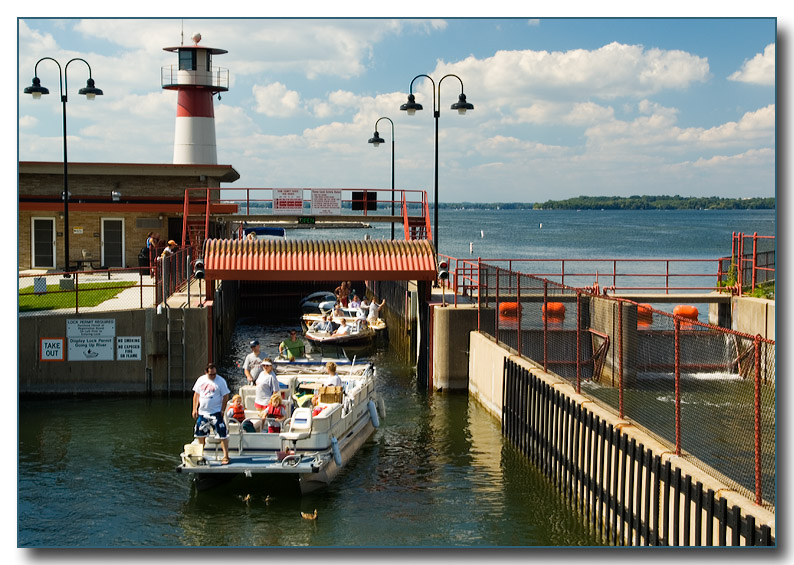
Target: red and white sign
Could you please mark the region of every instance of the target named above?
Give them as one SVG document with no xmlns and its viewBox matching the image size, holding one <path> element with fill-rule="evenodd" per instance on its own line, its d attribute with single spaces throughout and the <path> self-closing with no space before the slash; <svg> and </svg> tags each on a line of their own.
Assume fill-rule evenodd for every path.
<svg viewBox="0 0 794 565">
<path fill-rule="evenodd" d="M 337 189 L 312 189 L 311 194 L 311 209 L 312 215 L 341 215 L 341 190 Z"/>
<path fill-rule="evenodd" d="M 40 338 L 40 361 L 64 361 L 64 338 Z"/>
<path fill-rule="evenodd" d="M 303 189 L 273 189 L 273 214 L 283 214 L 302 215 L 303 209 Z"/>
</svg>

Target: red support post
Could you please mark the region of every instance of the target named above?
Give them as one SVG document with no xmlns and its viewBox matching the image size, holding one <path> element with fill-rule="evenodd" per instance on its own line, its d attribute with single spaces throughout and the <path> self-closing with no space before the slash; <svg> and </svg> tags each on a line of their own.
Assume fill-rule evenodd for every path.
<svg viewBox="0 0 794 565">
<path fill-rule="evenodd" d="M 497 267 L 496 270 L 496 287 L 495 316 L 495 336 L 497 344 L 499 343 L 499 312 L 500 290 L 500 271 L 501 269 Z"/>
<path fill-rule="evenodd" d="M 680 390 L 680 321 L 678 317 L 674 317 L 674 354 L 675 376 L 675 431 L 676 455 L 680 457 L 681 451 L 681 423 Z"/>
<path fill-rule="evenodd" d="M 517 272 L 516 275 L 517 288 L 516 289 L 517 311 L 517 318 L 518 322 L 517 329 L 517 347 L 518 355 L 521 356 L 522 354 L 522 343 L 521 326 L 522 310 L 521 303 L 520 286 L 520 282 L 521 274 Z"/>
<path fill-rule="evenodd" d="M 753 232 L 753 244 L 752 267 L 752 284 L 751 288 L 754 292 L 756 283 L 757 251 L 757 232 Z"/>
<path fill-rule="evenodd" d="M 756 504 L 760 505 L 762 501 L 761 468 L 761 397 L 760 393 L 761 385 L 761 357 L 760 353 L 761 347 L 761 335 L 756 335 L 754 340 L 755 356 L 754 395 L 754 447 L 755 469 L 755 490 Z"/>
<path fill-rule="evenodd" d="M 544 324 L 543 341 L 543 367 L 545 372 L 547 372 L 548 342 L 548 315 L 542 315 Z M 544 308 L 548 313 L 547 306 L 547 299 L 548 281 L 544 279 L 544 297 L 543 302 Z"/>
<path fill-rule="evenodd" d="M 618 312 L 618 354 L 619 376 L 619 417 L 624 418 L 624 383 L 623 378 L 624 374 L 623 367 L 624 343 L 623 322 L 623 313 L 622 300 L 617 300 Z"/>
<path fill-rule="evenodd" d="M 581 307 L 581 291 L 577 290 L 576 295 L 576 305 L 577 309 L 576 324 L 576 380 L 577 384 L 576 386 L 577 394 L 581 394 Z"/>
</svg>

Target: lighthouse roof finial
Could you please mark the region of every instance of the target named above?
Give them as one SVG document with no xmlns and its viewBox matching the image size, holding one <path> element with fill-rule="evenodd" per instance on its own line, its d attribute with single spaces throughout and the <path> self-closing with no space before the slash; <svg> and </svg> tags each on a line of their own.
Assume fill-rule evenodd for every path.
<svg viewBox="0 0 794 565">
<path fill-rule="evenodd" d="M 190 37 L 196 46 L 200 41 L 202 37 L 200 33 L 196 32 Z"/>
</svg>

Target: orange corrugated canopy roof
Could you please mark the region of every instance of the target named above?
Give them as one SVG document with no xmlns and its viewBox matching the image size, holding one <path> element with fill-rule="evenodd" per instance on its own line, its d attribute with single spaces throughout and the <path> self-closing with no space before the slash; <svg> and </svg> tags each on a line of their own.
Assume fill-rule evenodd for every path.
<svg viewBox="0 0 794 565">
<path fill-rule="evenodd" d="M 205 275 L 207 279 L 222 280 L 301 281 L 334 280 L 433 280 L 437 277 L 433 245 L 429 240 L 362 240 L 258 240 L 210 239 L 205 242 L 204 253 Z"/>
</svg>

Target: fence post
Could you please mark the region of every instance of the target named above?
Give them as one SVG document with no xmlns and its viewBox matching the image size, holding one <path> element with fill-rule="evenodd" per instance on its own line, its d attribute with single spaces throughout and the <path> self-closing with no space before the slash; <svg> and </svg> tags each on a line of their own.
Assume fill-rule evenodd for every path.
<svg viewBox="0 0 794 565">
<path fill-rule="evenodd" d="M 516 279 L 517 285 L 516 289 L 517 311 L 518 322 L 517 333 L 517 349 L 519 357 L 522 355 L 522 334 L 521 325 L 522 311 L 520 289 L 520 283 L 521 273 L 516 272 Z"/>
<path fill-rule="evenodd" d="M 580 307 L 581 291 L 577 289 L 576 294 L 576 381 L 577 385 L 576 386 L 577 394 L 581 394 L 581 309 Z"/>
<path fill-rule="evenodd" d="M 618 312 L 618 334 L 619 338 L 618 343 L 618 355 L 619 377 L 619 417 L 624 418 L 624 372 L 623 368 L 624 346 L 623 319 L 623 304 L 621 299 L 617 300 Z"/>
<path fill-rule="evenodd" d="M 478 333 L 481 331 L 481 292 L 482 285 L 481 284 L 481 260 L 478 256 L 478 263 L 477 267 L 478 271 L 477 276 L 477 326 Z"/>
<path fill-rule="evenodd" d="M 79 284 L 78 277 L 79 279 L 78 271 L 74 271 L 74 287 L 75 309 L 75 314 L 79 313 Z"/>
<path fill-rule="evenodd" d="M 744 261 L 743 255 L 744 239 L 744 234 L 737 234 L 737 278 L 738 296 L 742 296 L 743 279 Z"/>
<path fill-rule="evenodd" d="M 751 290 L 755 290 L 756 283 L 757 251 L 757 232 L 753 232 L 753 243 L 752 266 L 752 281 Z"/>
<path fill-rule="evenodd" d="M 675 378 L 675 432 L 676 454 L 679 457 L 681 453 L 681 423 L 680 400 L 680 321 L 678 317 L 674 317 L 674 356 Z"/>
<path fill-rule="evenodd" d="M 761 369 L 760 365 L 761 357 L 760 353 L 761 347 L 761 337 L 758 333 L 754 338 L 755 358 L 754 391 L 754 427 L 755 475 L 755 490 L 756 504 L 761 505 L 762 499 L 761 474 L 761 397 L 760 393 L 761 381 Z"/>
<path fill-rule="evenodd" d="M 500 273 L 501 269 L 498 267 L 496 267 L 496 289 L 495 312 L 495 332 L 494 332 L 497 344 L 499 343 L 499 313 L 500 291 Z"/>
<path fill-rule="evenodd" d="M 547 299 L 548 281 L 544 278 L 544 294 L 542 312 L 542 316 L 544 325 L 543 340 L 543 363 L 544 371 L 548 373 L 547 366 L 548 333 L 548 315 Z"/>
</svg>

